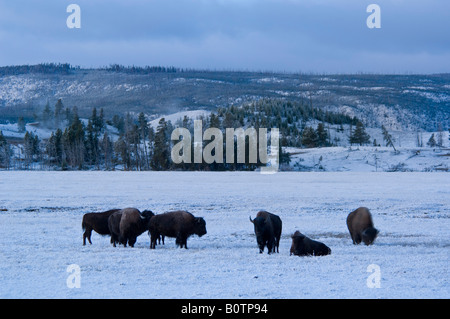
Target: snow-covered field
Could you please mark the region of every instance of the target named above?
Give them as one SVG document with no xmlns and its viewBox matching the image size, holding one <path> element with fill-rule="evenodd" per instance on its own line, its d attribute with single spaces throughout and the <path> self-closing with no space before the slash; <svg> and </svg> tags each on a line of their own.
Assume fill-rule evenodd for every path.
<svg viewBox="0 0 450 319">
<path fill-rule="evenodd" d="M 447 173 L 290 172 L 267 175 L 251 172 L 40 172 L 2 171 L 0 178 L 0 298 L 450 298 L 449 272 L 450 224 L 450 179 Z M 147 232 L 139 236 L 135 248 L 111 247 L 108 237 L 92 234 L 93 245 L 82 246 L 81 218 L 84 213 L 131 206 L 160 213 L 171 210 L 185 209 L 205 219 L 208 233 L 201 238 L 194 236 L 188 240 L 188 250 L 176 248 L 174 239 L 166 237 L 166 244 L 150 251 Z M 284 222 L 279 254 L 259 254 L 249 216 L 254 217 L 261 208 L 279 215 Z M 348 213 L 361 205 L 369 207 L 380 234 L 373 246 L 352 245 L 345 222 Z M 290 236 L 296 229 L 314 239 L 321 241 L 332 249 L 332 255 L 321 257 L 305 257 L 289 256 Z M 72 274 L 66 270 L 71 263 L 80 266 L 80 288 L 68 288 L 67 280 Z M 366 284 L 379 274 L 381 288 L 371 288 Z M 367 271 L 373 263 L 379 267 L 379 273 Z"/>
</svg>

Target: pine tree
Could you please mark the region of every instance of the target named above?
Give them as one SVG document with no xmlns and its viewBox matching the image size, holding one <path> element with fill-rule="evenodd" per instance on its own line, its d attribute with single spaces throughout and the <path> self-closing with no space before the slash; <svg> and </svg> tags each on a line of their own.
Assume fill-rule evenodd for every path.
<svg viewBox="0 0 450 319">
<path fill-rule="evenodd" d="M 90 119 L 89 118 L 88 124 L 86 128 L 86 154 L 87 160 L 90 165 L 99 165 L 99 152 L 98 133 L 97 133 L 92 120 Z"/>
<path fill-rule="evenodd" d="M 227 111 L 224 116 L 223 125 L 223 127 L 224 129 L 229 128 L 234 128 L 235 118 L 232 112 L 231 111 Z"/>
<path fill-rule="evenodd" d="M 23 117 L 19 117 L 18 120 L 17 124 L 18 130 L 18 132 L 22 132 L 21 133 L 25 132 L 26 128 L 26 124 L 24 119 Z"/>
<path fill-rule="evenodd" d="M 51 125 L 52 114 L 49 103 L 47 102 L 44 108 L 42 116 L 42 121 L 44 126 L 46 127 L 50 127 Z"/>
<path fill-rule="evenodd" d="M 433 133 L 427 143 L 428 146 L 433 148 L 434 147 L 437 145 L 434 135 L 434 133 Z"/>
<path fill-rule="evenodd" d="M 67 125 L 68 126 L 72 125 L 73 117 L 72 111 L 71 111 L 69 107 L 66 107 L 65 112 L 65 118 Z"/>
<path fill-rule="evenodd" d="M 350 144 L 360 144 L 358 145 L 368 144 L 370 141 L 370 135 L 366 133 L 364 126 L 362 122 L 358 121 L 354 130 L 351 134 L 349 140 Z"/>
<path fill-rule="evenodd" d="M 8 143 L 1 130 L 0 131 L 0 167 L 3 168 L 9 169 L 10 163 L 11 153 L 11 149 Z"/>
<path fill-rule="evenodd" d="M 143 112 L 141 112 L 138 117 L 138 127 L 140 138 L 141 141 L 142 139 L 144 149 L 143 152 L 142 169 L 148 170 L 150 165 L 149 160 L 148 148 L 149 128 L 146 116 Z"/>
<path fill-rule="evenodd" d="M 85 157 L 85 134 L 84 127 L 81 121 L 78 116 L 75 107 L 73 111 L 73 116 L 72 123 L 69 127 L 65 129 L 63 136 L 64 149 L 65 153 L 65 159 L 68 165 L 81 169 L 84 163 Z"/>
<path fill-rule="evenodd" d="M 64 107 L 61 99 L 58 99 L 57 103 L 55 104 L 54 117 L 54 123 L 56 128 L 60 127 L 62 119 L 62 115 L 63 109 Z"/>
<path fill-rule="evenodd" d="M 395 147 L 393 143 L 393 139 L 391 135 L 384 126 L 383 124 L 381 128 L 382 128 L 383 139 L 386 143 L 386 145 L 387 147 L 392 146 L 395 152 L 397 152 L 396 151 Z"/>
<path fill-rule="evenodd" d="M 35 156 L 39 155 L 39 146 L 40 142 L 38 136 L 31 132 L 26 131 L 24 138 L 24 143 L 23 145 L 24 147 L 25 163 L 28 168 L 28 165 L 34 162 L 35 158 Z"/>
<path fill-rule="evenodd" d="M 119 137 L 119 138 L 114 144 L 114 150 L 118 156 L 117 161 L 117 162 L 122 164 L 123 165 L 125 170 L 130 170 L 131 166 L 131 161 L 129 149 L 128 150 L 128 145 L 125 140 L 126 140 L 124 136 L 123 135 Z"/>
<path fill-rule="evenodd" d="M 50 163 L 54 162 L 56 165 L 60 166 L 62 165 L 63 157 L 63 134 L 60 128 L 55 131 L 57 132 L 53 132 L 47 142 L 46 147 L 45 153 L 47 154 L 48 159 Z"/>
<path fill-rule="evenodd" d="M 151 161 L 151 165 L 152 169 L 157 170 L 165 170 L 169 168 L 170 164 L 169 159 L 170 155 L 169 146 L 168 140 L 166 136 L 167 134 L 167 123 L 164 118 L 161 118 L 158 124 L 157 130 L 155 134 L 154 142 L 153 155 Z"/>
<path fill-rule="evenodd" d="M 325 125 L 321 122 L 319 122 L 316 130 L 317 140 L 317 145 L 320 147 L 324 146 L 328 146 L 328 133 L 324 126 Z"/>
<path fill-rule="evenodd" d="M 220 120 L 221 119 L 212 112 L 209 117 L 209 128 L 219 128 L 220 130 L 221 125 Z"/>
<path fill-rule="evenodd" d="M 317 140 L 318 138 L 315 130 L 311 127 L 307 127 L 303 130 L 302 139 L 302 145 L 307 148 L 312 148 L 317 147 Z"/>
<path fill-rule="evenodd" d="M 116 115 L 114 115 L 112 119 L 112 125 L 118 130 L 119 134 L 124 134 L 125 130 L 125 121 L 123 117 Z"/>
<path fill-rule="evenodd" d="M 97 109 L 94 107 L 92 111 L 92 114 L 90 119 L 92 122 L 94 132 L 97 137 L 98 138 L 103 130 L 105 125 L 103 115 L 103 108 L 101 109 L 100 116 L 97 115 Z"/>
<path fill-rule="evenodd" d="M 101 153 L 103 154 L 104 158 L 105 169 L 109 171 L 110 167 L 114 161 L 114 153 L 113 144 L 107 132 L 108 131 L 105 131 L 102 139 L 100 142 Z"/>
</svg>

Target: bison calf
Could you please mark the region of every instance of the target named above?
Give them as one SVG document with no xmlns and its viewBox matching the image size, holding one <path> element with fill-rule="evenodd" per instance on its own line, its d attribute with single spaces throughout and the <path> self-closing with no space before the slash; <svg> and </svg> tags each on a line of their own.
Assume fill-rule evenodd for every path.
<svg viewBox="0 0 450 319">
<path fill-rule="evenodd" d="M 322 243 L 311 239 L 302 234 L 298 230 L 291 236 L 292 240 L 292 243 L 290 251 L 290 255 L 294 254 L 298 256 L 322 256 L 331 254 L 331 250 L 329 247 Z"/>
<path fill-rule="evenodd" d="M 279 252 L 279 243 L 281 235 L 282 229 L 282 222 L 279 216 L 265 211 L 260 211 L 253 220 L 249 217 L 251 222 L 254 224 L 254 229 L 260 253 L 263 253 L 265 245 L 268 249 L 268 254 L 275 251 Z"/>
<path fill-rule="evenodd" d="M 148 229 L 151 237 L 150 248 L 155 249 L 157 240 L 162 236 L 162 238 L 166 237 L 175 237 L 177 246 L 187 248 L 187 240 L 191 235 L 195 234 L 201 237 L 207 233 L 206 228 L 206 223 L 204 219 L 200 217 L 195 217 L 190 213 L 186 211 L 173 211 L 154 216 L 150 220 Z"/>
<path fill-rule="evenodd" d="M 379 231 L 376 229 L 374 227 L 372 219 L 371 214 L 368 208 L 364 207 L 360 207 L 349 214 L 347 218 L 347 225 L 354 245 L 360 244 L 362 240 L 366 245 L 372 245 Z"/>
<path fill-rule="evenodd" d="M 92 229 L 101 235 L 110 235 L 108 224 L 108 218 L 114 213 L 121 209 L 113 209 L 104 212 L 98 213 L 87 213 L 83 215 L 82 222 L 82 229 L 84 230 L 83 237 L 83 245 L 86 245 L 86 237 L 91 245 L 91 238 Z"/>
</svg>

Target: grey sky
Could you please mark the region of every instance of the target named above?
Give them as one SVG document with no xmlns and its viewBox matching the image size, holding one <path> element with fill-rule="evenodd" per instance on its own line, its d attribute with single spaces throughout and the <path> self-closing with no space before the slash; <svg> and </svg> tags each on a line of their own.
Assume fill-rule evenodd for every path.
<svg viewBox="0 0 450 319">
<path fill-rule="evenodd" d="M 145 0 L 109 1 L 103 0 L 57 0 L 49 1 L 13 0 L 0 0 L 0 65 L 29 64 L 44 62 L 65 62 L 86 67 L 104 66 L 114 63 L 129 65 L 155 65 L 233 70 L 263 70 L 296 72 L 341 73 L 365 72 L 386 73 L 431 73 L 450 72 L 450 1 L 444 0 L 368 0 L 343 0 Z M 369 29 L 366 25 L 366 8 L 371 2 L 381 6 L 381 29 Z M 81 6 L 81 29 L 67 29 L 66 22 L 68 15 L 66 8 L 71 2 Z"/>
</svg>

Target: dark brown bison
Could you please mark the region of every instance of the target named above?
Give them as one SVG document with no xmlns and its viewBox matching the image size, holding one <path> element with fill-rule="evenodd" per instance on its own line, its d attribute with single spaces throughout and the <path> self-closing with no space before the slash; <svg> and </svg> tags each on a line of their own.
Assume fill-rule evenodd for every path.
<svg viewBox="0 0 450 319">
<path fill-rule="evenodd" d="M 126 208 L 112 214 L 109 218 L 108 223 L 111 234 L 111 242 L 115 248 L 117 242 L 118 243 L 122 244 L 126 247 L 127 243 L 133 248 L 137 238 L 137 237 L 148 229 L 149 222 L 154 215 L 153 212 L 145 210 L 141 213 L 138 209 L 134 208 Z"/>
<path fill-rule="evenodd" d="M 104 212 L 98 213 L 87 213 L 83 215 L 82 224 L 82 229 L 84 230 L 83 237 L 83 245 L 86 245 L 86 237 L 91 245 L 92 244 L 91 239 L 91 234 L 93 230 L 101 235 L 110 235 L 108 224 L 108 218 L 114 213 L 121 209 L 113 209 Z"/>
<path fill-rule="evenodd" d="M 374 227 L 372 219 L 371 214 L 368 208 L 364 207 L 360 207 L 349 214 L 347 218 L 347 225 L 354 245 L 359 244 L 363 241 L 367 245 L 372 245 L 379 231 L 376 229 Z"/>
<path fill-rule="evenodd" d="M 120 222 L 122 215 L 122 211 L 120 210 L 118 211 L 113 213 L 108 219 L 108 225 L 111 236 L 111 245 L 112 243 L 115 248 L 117 243 L 121 244 L 120 231 Z"/>
<path fill-rule="evenodd" d="M 290 250 L 290 255 L 305 256 L 322 256 L 331 254 L 331 250 L 329 247 L 322 243 L 311 239 L 302 234 L 298 230 L 291 236 L 292 240 L 292 244 Z"/>
<path fill-rule="evenodd" d="M 279 252 L 279 243 L 281 235 L 282 229 L 282 222 L 279 216 L 265 211 L 259 211 L 256 216 L 253 220 L 249 217 L 250 221 L 254 224 L 254 229 L 260 253 L 263 253 L 265 245 L 268 249 L 268 254 L 275 251 L 275 247 L 277 252 Z"/>
<path fill-rule="evenodd" d="M 206 228 L 206 223 L 204 219 L 200 217 L 195 217 L 190 213 L 186 211 L 173 211 L 154 216 L 150 219 L 149 226 L 149 232 L 151 237 L 150 246 L 151 249 L 155 249 L 157 240 L 161 236 L 164 240 L 164 236 L 176 238 L 176 245 L 182 248 L 187 248 L 187 240 L 191 235 L 195 234 L 201 237 L 207 233 Z"/>
</svg>

